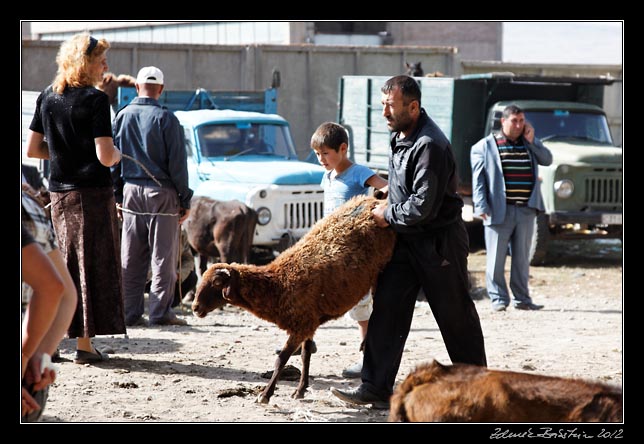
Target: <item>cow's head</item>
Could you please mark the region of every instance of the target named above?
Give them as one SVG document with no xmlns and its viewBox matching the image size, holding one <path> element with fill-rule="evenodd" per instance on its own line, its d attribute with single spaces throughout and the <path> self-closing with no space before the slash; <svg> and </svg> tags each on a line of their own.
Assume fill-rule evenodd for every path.
<svg viewBox="0 0 644 444">
<path fill-rule="evenodd" d="M 424 76 L 424 72 L 421 66 L 421 62 L 419 61 L 415 63 L 405 63 L 406 69 L 407 69 L 405 74 L 409 76 L 418 77 Z"/>
<path fill-rule="evenodd" d="M 230 264 L 213 264 L 202 276 L 202 281 L 198 288 L 191 308 L 197 317 L 204 317 L 210 312 L 225 305 L 229 300 L 231 293 L 231 283 L 236 280 L 238 273 Z"/>
</svg>

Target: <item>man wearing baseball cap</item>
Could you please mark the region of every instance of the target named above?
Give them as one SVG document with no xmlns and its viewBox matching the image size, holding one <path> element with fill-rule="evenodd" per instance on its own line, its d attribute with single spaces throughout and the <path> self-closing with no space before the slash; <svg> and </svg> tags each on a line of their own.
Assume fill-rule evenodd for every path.
<svg viewBox="0 0 644 444">
<path fill-rule="evenodd" d="M 151 84 L 164 85 L 164 77 L 162 72 L 158 67 L 151 66 L 141 68 L 137 76 L 136 84 Z"/>
<path fill-rule="evenodd" d="M 179 242 L 179 224 L 188 217 L 193 192 L 188 186 L 187 160 L 183 131 L 175 115 L 160 105 L 158 101 L 164 87 L 164 74 L 158 67 L 148 66 L 140 69 L 136 79 L 137 97 L 117 114 L 113 125 L 114 141 L 124 154 L 124 161 L 112 169 L 115 186 L 116 201 L 122 205 L 122 217 L 123 223 L 121 249 L 126 326 L 144 326 L 144 294 L 149 268 L 152 278 L 149 294 L 149 325 L 187 325 L 186 321 L 178 317 L 172 309 L 174 293 Z"/>
</svg>

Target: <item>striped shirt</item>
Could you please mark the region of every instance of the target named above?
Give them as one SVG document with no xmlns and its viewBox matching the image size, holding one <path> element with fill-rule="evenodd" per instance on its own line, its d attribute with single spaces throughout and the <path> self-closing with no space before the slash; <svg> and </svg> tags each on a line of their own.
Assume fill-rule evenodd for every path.
<svg viewBox="0 0 644 444">
<path fill-rule="evenodd" d="M 510 204 L 527 204 L 534 186 L 535 180 L 531 167 L 531 163 L 529 155 L 522 138 L 516 141 L 512 141 L 506 138 L 501 131 L 495 135 L 495 140 L 498 148 L 501 161 L 506 191 L 506 202 Z"/>
</svg>

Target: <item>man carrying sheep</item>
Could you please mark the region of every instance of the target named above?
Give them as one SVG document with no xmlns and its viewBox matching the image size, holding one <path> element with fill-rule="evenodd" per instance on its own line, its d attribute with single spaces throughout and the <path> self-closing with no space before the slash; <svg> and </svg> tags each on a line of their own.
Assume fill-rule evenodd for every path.
<svg viewBox="0 0 644 444">
<path fill-rule="evenodd" d="M 469 249 L 468 237 L 461 215 L 463 201 L 456 191 L 457 181 L 456 168 L 450 142 L 421 106 L 421 93 L 418 83 L 410 76 L 403 75 L 390 78 L 382 88 L 383 115 L 391 132 L 389 168 L 389 193 L 387 203 L 376 206 L 372 215 L 380 227 L 391 226 L 397 234 L 397 241 L 391 260 L 380 275 L 374 299 L 373 310 L 366 335 L 361 385 L 354 389 L 346 390 L 331 389 L 335 396 L 349 403 L 363 405 L 371 404 L 374 408 L 388 408 L 405 343 L 409 333 L 418 290 L 423 289 L 440 330 L 449 355 L 452 362 L 487 366 L 486 357 L 480 321 L 474 304 L 468 293 L 467 258 Z"/>
</svg>

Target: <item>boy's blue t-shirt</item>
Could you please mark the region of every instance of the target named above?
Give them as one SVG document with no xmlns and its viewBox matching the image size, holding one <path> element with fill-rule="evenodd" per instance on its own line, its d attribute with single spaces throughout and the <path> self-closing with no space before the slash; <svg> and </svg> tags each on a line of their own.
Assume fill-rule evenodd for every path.
<svg viewBox="0 0 644 444">
<path fill-rule="evenodd" d="M 376 173 L 369 168 L 363 165 L 353 164 L 346 170 L 331 179 L 331 174 L 334 170 L 325 172 L 321 182 L 324 192 L 324 217 L 330 214 L 336 209 L 352 197 L 362 194 L 367 194 L 369 187 L 365 182 Z"/>
</svg>

